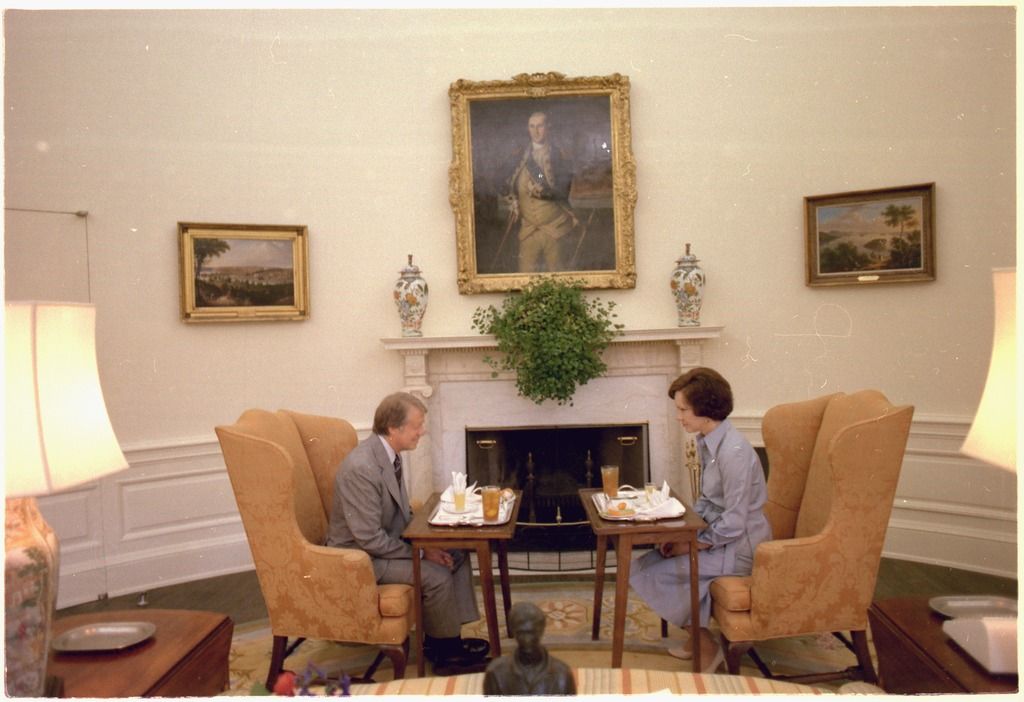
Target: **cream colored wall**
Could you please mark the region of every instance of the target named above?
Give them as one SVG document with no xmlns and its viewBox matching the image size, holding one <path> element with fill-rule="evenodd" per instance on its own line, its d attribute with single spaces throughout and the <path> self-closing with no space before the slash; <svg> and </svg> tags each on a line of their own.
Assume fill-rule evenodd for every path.
<svg viewBox="0 0 1024 702">
<path fill-rule="evenodd" d="M 115 430 L 128 451 L 146 452 L 212 439 L 212 428 L 251 406 L 284 407 L 346 417 L 365 428 L 377 400 L 402 382 L 400 358 L 382 351 L 379 339 L 400 334 L 390 290 L 410 251 L 432 286 L 424 330 L 427 335 L 467 334 L 475 306 L 499 302 L 500 295 L 460 296 L 456 290 L 454 224 L 446 184 L 451 145 L 447 90 L 454 79 L 488 80 L 551 70 L 573 75 L 626 74 L 632 83 L 632 135 L 639 195 L 636 216 L 637 289 L 600 294 L 619 303 L 620 320 L 631 328 L 672 326 L 676 320 L 667 277 L 688 241 L 709 275 L 703 321 L 726 326 L 721 340 L 704 357 L 734 382 L 738 416 L 755 419 L 777 402 L 870 386 L 917 408 L 916 419 L 962 435 L 981 395 L 991 336 L 990 268 L 1015 264 L 1015 15 L 1013 7 L 832 8 L 498 11 L 6 11 L 5 198 L 8 207 L 87 211 L 92 298 L 97 303 L 101 373 Z M 299 324 L 184 325 L 178 318 L 177 221 L 306 224 L 310 230 L 311 319 Z M 937 280 L 932 283 L 825 289 L 804 286 L 803 196 L 911 184 L 936 181 Z M 972 494 L 986 491 L 951 470 L 942 475 Z M 1016 509 L 1004 490 L 995 509 Z"/>
</svg>

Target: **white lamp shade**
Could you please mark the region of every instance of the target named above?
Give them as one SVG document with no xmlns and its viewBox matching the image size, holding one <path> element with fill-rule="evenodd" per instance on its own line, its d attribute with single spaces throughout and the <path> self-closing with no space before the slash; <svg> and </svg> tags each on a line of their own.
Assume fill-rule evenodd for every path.
<svg viewBox="0 0 1024 702">
<path fill-rule="evenodd" d="M 95 346 L 95 306 L 87 304 L 37 302 L 33 303 L 7 303 L 5 317 L 6 381 L 5 396 L 6 408 L 5 468 L 7 497 L 28 497 L 60 491 L 129 467 L 110 424 L 99 380 Z"/>
<path fill-rule="evenodd" d="M 968 435 L 961 449 L 964 454 L 1003 468 L 1015 471 L 1017 463 L 1016 452 L 1017 413 L 1016 408 L 1016 380 L 1015 269 L 994 269 L 993 274 L 995 317 L 993 346 L 988 375 L 978 410 Z"/>
</svg>

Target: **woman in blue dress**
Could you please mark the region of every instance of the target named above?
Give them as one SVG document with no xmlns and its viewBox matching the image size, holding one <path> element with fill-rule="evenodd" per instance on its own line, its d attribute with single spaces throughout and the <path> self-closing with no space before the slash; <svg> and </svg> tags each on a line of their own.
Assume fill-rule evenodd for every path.
<svg viewBox="0 0 1024 702">
<path fill-rule="evenodd" d="M 700 646 L 704 672 L 714 672 L 723 661 L 724 654 L 707 629 L 711 607 L 709 588 L 715 578 L 725 575 L 748 575 L 751 571 L 754 551 L 760 542 L 771 539 L 771 528 L 762 510 L 767 497 L 764 473 L 757 455 L 752 447 L 727 418 L 733 409 L 732 390 L 726 379 L 713 369 L 697 367 L 678 377 L 669 387 L 668 394 L 675 402 L 678 421 L 687 433 L 695 434 L 702 466 L 700 495 L 693 507 L 708 525 L 697 534 L 700 607 Z M 679 627 L 688 626 L 691 620 L 690 595 L 689 542 L 669 542 L 641 556 L 631 566 L 630 585 L 661 618 Z M 693 640 L 688 640 L 679 648 L 668 649 L 671 655 L 684 659 L 692 658 Z"/>
</svg>

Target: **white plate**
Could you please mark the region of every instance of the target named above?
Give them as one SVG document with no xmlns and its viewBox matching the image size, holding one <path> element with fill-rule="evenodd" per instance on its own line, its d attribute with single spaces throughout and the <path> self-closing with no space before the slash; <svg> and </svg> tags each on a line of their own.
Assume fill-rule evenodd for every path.
<svg viewBox="0 0 1024 702">
<path fill-rule="evenodd" d="M 441 505 L 442 509 L 447 513 L 454 514 L 466 514 L 475 511 L 480 507 L 478 505 L 467 504 L 465 508 L 461 510 L 456 509 L 453 503 L 442 502 Z"/>
<path fill-rule="evenodd" d="M 930 598 L 929 603 L 931 609 L 942 615 L 953 618 L 1008 617 L 1017 617 L 1017 601 L 1006 597 L 981 595 L 983 596 L 946 596 Z"/>
<path fill-rule="evenodd" d="M 482 503 L 482 498 L 478 495 L 468 494 L 466 498 L 466 505 L 478 505 Z M 454 501 L 443 498 L 440 501 L 442 504 L 452 506 L 454 505 Z"/>
<path fill-rule="evenodd" d="M 107 651 L 124 649 L 144 641 L 152 636 L 156 630 L 155 624 L 148 622 L 110 622 L 76 627 L 56 637 L 52 644 L 54 650 L 62 652 Z"/>
</svg>

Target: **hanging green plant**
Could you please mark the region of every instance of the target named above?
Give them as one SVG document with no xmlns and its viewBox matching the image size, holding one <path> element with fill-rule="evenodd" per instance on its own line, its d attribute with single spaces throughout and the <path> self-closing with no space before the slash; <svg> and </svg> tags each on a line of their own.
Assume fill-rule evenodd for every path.
<svg viewBox="0 0 1024 702">
<path fill-rule="evenodd" d="M 499 371 L 515 371 L 518 394 L 540 404 L 547 399 L 555 400 L 559 405 L 570 404 L 577 387 L 603 374 L 607 367 L 600 354 L 624 326 L 613 322 L 615 302 L 586 298 L 582 291 L 582 281 L 544 277 L 533 280 L 521 292 L 509 294 L 504 300 L 500 311 L 493 306 L 476 308 L 471 327 L 483 334 L 494 334 L 501 357 L 485 356 L 483 360 L 493 369 L 495 377 Z"/>
</svg>

